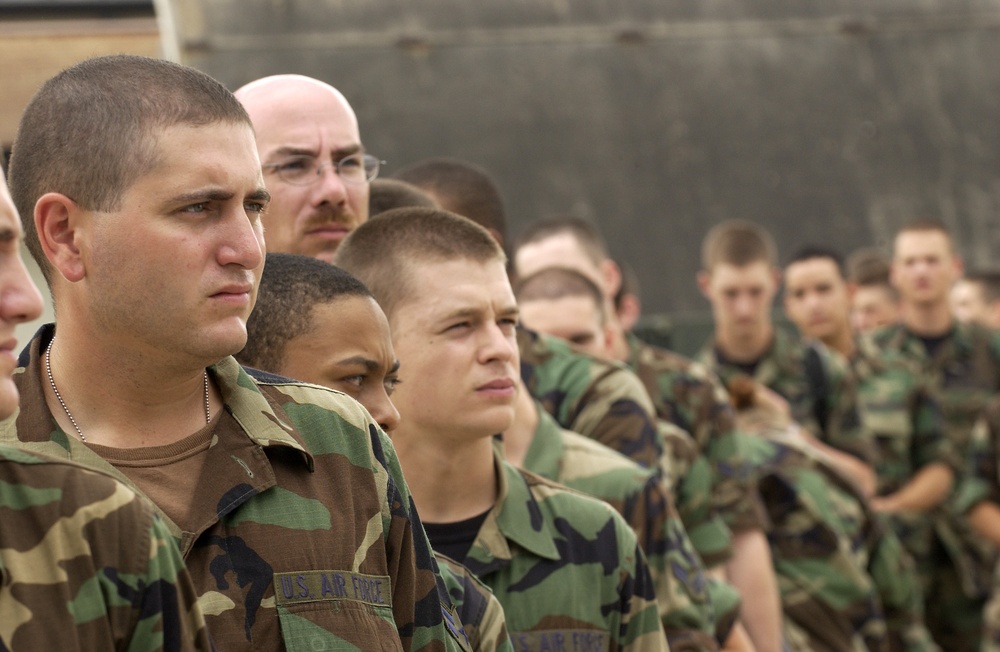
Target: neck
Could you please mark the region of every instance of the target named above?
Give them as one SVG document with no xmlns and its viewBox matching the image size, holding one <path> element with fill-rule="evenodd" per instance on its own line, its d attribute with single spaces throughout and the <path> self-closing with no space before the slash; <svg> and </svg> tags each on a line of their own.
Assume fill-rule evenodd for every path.
<svg viewBox="0 0 1000 652">
<path fill-rule="evenodd" d="M 840 353 L 845 357 L 850 358 L 854 355 L 855 349 L 855 342 L 853 334 L 850 328 L 843 328 L 833 335 L 825 338 L 820 338 L 824 345 L 831 349 Z"/>
<path fill-rule="evenodd" d="M 774 333 L 773 325 L 767 323 L 766 327 L 747 334 L 739 334 L 722 330 L 716 331 L 715 344 L 716 348 L 728 359 L 735 362 L 748 363 L 760 359 L 767 351 L 773 341 Z"/>
<path fill-rule="evenodd" d="M 52 342 L 48 361 L 53 382 L 48 379 L 45 350 L 41 351 L 41 371 L 47 406 L 61 428 L 72 436 L 78 436 L 77 427 L 89 443 L 113 447 L 128 448 L 169 445 L 205 427 L 205 366 L 194 366 L 186 370 L 150 364 L 141 356 L 129 355 L 128 347 L 104 347 L 99 339 L 82 339 L 73 329 L 60 325 Z M 221 398 L 211 381 L 209 387 L 210 412 L 215 415 L 221 408 Z M 54 382 L 63 403 L 60 403 L 52 386 Z M 95 370 L 99 370 L 100 382 L 95 382 Z M 67 410 L 77 424 L 71 422 Z"/>
<path fill-rule="evenodd" d="M 407 432 L 402 426 L 393 433 L 393 443 L 413 498 L 422 519 L 430 523 L 450 523 L 472 518 L 490 509 L 497 501 L 497 486 L 491 437 L 483 437 L 468 441 L 449 440 L 411 431 Z"/>
<path fill-rule="evenodd" d="M 953 318 L 947 302 L 940 302 L 921 304 L 902 302 L 901 307 L 901 321 L 909 331 L 919 336 L 936 336 L 944 334 L 952 328 Z"/>
<path fill-rule="evenodd" d="M 503 434 L 504 453 L 507 460 L 515 466 L 522 467 L 528 451 L 534 438 L 539 423 L 538 409 L 523 383 L 519 381 L 519 389 L 516 401 L 516 407 L 514 420 L 511 425 Z"/>
</svg>

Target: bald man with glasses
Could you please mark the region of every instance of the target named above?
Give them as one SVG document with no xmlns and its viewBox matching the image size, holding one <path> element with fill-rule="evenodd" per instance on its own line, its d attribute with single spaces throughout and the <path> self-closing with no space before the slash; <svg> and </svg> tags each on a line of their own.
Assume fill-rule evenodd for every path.
<svg viewBox="0 0 1000 652">
<path fill-rule="evenodd" d="M 329 262 L 343 238 L 368 219 L 369 183 L 377 176 L 381 161 L 364 150 L 355 113 L 346 99 L 338 90 L 321 81 L 300 75 L 274 75 L 251 82 L 236 91 L 235 95 L 245 107 L 253 123 L 266 186 L 272 197 L 271 205 L 263 218 L 267 251 L 306 255 Z"/>
</svg>

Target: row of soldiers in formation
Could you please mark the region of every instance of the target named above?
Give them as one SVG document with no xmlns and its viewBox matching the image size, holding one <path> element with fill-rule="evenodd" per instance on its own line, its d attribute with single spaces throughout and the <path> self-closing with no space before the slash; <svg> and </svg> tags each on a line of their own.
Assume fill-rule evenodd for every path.
<svg viewBox="0 0 1000 652">
<path fill-rule="evenodd" d="M 758 225 L 721 223 L 706 235 L 698 283 L 712 304 L 716 333 L 696 363 L 632 336 L 637 305 L 593 226 L 574 219 L 538 220 L 512 244 L 508 276 L 502 201 L 482 169 L 451 160 L 427 160 L 374 187 L 380 161 L 363 150 L 356 118 L 345 98 L 325 83 L 291 74 L 264 78 L 231 94 L 210 78 L 184 66 L 131 56 L 86 61 L 50 79 L 25 111 L 9 167 L 13 200 L 24 219 L 25 239 L 50 285 L 58 319 L 33 338 L 5 392 L 4 456 L 0 529 L 0 642 L 9 649 L 240 649 L 817 650 L 975 649 L 993 644 L 990 593 L 997 528 L 993 393 L 1000 389 L 1000 346 L 986 328 L 955 325 L 946 300 L 959 268 L 948 232 L 935 222 L 913 223 L 896 236 L 890 287 L 899 320 L 861 339 L 850 332 L 850 293 L 834 255 L 808 251 L 785 268 L 785 310 L 809 340 L 777 330 L 769 317 L 779 282 L 774 244 Z M 36 316 L 39 301 L 19 267 L 15 212 L 2 225 L 13 244 L 0 313 L 6 327 Z"/>
</svg>

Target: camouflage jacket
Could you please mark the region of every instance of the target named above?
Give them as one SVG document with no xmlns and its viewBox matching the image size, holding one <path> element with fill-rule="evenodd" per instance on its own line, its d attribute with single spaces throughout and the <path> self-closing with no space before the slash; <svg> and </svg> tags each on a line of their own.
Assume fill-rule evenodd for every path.
<svg viewBox="0 0 1000 652">
<path fill-rule="evenodd" d="M 772 345 L 759 361 L 752 379 L 787 399 L 795 421 L 825 443 L 871 464 L 875 458 L 874 445 L 861 423 L 854 378 L 842 357 L 833 355 L 826 347 L 817 342 L 805 342 L 776 327 Z M 719 375 L 726 386 L 736 374 L 743 373 L 740 368 L 719 361 L 712 339 L 699 354 L 698 359 Z"/>
<path fill-rule="evenodd" d="M 972 427 L 982 410 L 993 395 L 1000 391 L 1000 333 L 976 326 L 956 325 L 931 358 L 927 353 L 921 340 L 901 325 L 894 325 L 875 331 L 865 343 L 866 349 L 882 356 L 891 356 L 910 364 L 924 375 L 923 381 L 940 406 L 947 435 L 961 455 L 966 452 Z"/>
<path fill-rule="evenodd" d="M 943 463 L 958 474 L 962 463 L 953 443 L 944 433 L 943 414 L 918 365 L 895 352 L 878 348 L 871 339 L 864 338 L 857 341 L 856 352 L 850 363 L 857 380 L 859 404 L 863 423 L 874 439 L 877 451 L 876 469 L 878 478 L 878 495 L 887 495 L 900 489 L 923 467 L 932 463 Z"/>
<path fill-rule="evenodd" d="M 669 649 L 660 621 L 652 579 L 635 534 L 620 515 L 604 503 L 527 472 L 520 472 L 497 455 L 498 500 L 490 511 L 463 563 L 487 584 L 503 605 L 511 638 L 516 651 L 571 650 L 635 651 Z"/>
<path fill-rule="evenodd" d="M 463 625 L 473 652 L 513 652 L 513 648 L 507 631 L 503 607 L 488 587 L 465 566 L 441 553 L 434 552 L 443 579 Z"/>
<path fill-rule="evenodd" d="M 205 475 L 195 480 L 201 501 L 191 509 L 191 522 L 201 523 L 195 531 L 184 532 L 161 514 L 179 543 L 214 642 L 220 650 L 312 650 L 322 646 L 371 648 L 376 639 L 385 649 L 440 650 L 469 646 L 454 622 L 454 609 L 450 605 L 391 444 L 360 404 L 338 392 L 269 375 L 255 380 L 229 356 L 207 370 L 221 392 L 226 407 L 216 426 L 214 441 L 227 441 L 228 453 L 212 456 L 216 446 L 209 447 Z M 137 489 L 127 478 L 75 437 L 62 431 L 46 406 L 38 351 L 52 338 L 52 326 L 46 326 L 32 340 L 14 377 L 21 396 L 21 411 L 0 424 L 0 442 L 46 453 L 104 471 Z"/>
<path fill-rule="evenodd" d="M 62 460 L 47 459 L 13 448 L 0 448 L 0 650 L 128 650 L 136 652 L 212 650 L 203 614 L 197 606 L 197 597 L 174 540 L 149 504 L 128 488 L 105 475 Z"/>
<path fill-rule="evenodd" d="M 629 336 L 630 358 L 628 364 L 637 374 L 652 398 L 658 417 L 679 427 L 691 435 L 697 446 L 698 455 L 705 458 L 710 475 L 709 485 L 713 511 L 722 516 L 728 526 L 737 531 L 763 527 L 761 509 L 752 481 L 753 475 L 744 450 L 743 437 L 735 431 L 734 422 L 735 417 L 727 393 L 716 376 L 703 365 L 666 350 L 643 343 L 634 336 Z M 694 523 L 684 520 L 696 542 L 704 540 L 704 536 L 694 536 L 695 530 L 711 527 L 711 523 Z M 683 485 L 689 478 L 684 477 L 677 481 Z M 707 555 L 708 551 L 699 546 L 699 552 Z M 684 496 L 683 487 L 679 493 Z"/>
<path fill-rule="evenodd" d="M 664 449 L 649 396 L 633 373 L 624 367 L 575 352 L 563 341 L 522 328 L 517 333 L 521 364 L 521 375 L 527 389 L 556 420 L 563 427 L 598 441 L 649 468 L 657 467 L 664 462 Z"/>
<path fill-rule="evenodd" d="M 785 639 L 792 650 L 884 651 L 892 650 L 927 651 L 936 649 L 924 624 L 922 594 L 911 559 L 891 529 L 867 508 L 867 502 L 851 481 L 844 478 L 828 460 L 796 433 L 794 427 L 758 408 L 739 413 L 740 431 L 758 435 L 751 439 L 754 461 L 761 473 L 759 486 L 770 524 L 767 533 L 785 615 Z"/>
<path fill-rule="evenodd" d="M 969 597 L 982 597 L 990 593 L 990 580 L 997 557 L 994 547 L 973 532 L 964 515 L 970 497 L 978 491 L 979 481 L 965 469 L 965 461 L 978 456 L 972 445 L 973 426 L 993 395 L 1000 390 L 1000 333 L 973 325 L 956 325 L 930 358 L 921 339 L 901 325 L 893 325 L 873 332 L 867 345 L 883 356 L 901 360 L 920 370 L 923 382 L 941 410 L 946 437 L 963 463 L 951 500 L 936 514 L 935 531 L 959 574 L 964 590 Z"/>
<path fill-rule="evenodd" d="M 524 469 L 606 502 L 623 516 L 636 533 L 647 559 L 654 582 L 662 620 L 672 650 L 718 650 L 715 638 L 715 617 L 702 562 L 693 548 L 663 480 L 655 471 L 643 468 L 631 460 L 586 437 L 561 428 L 550 415 L 539 409 L 539 422 L 523 463 Z"/>
</svg>

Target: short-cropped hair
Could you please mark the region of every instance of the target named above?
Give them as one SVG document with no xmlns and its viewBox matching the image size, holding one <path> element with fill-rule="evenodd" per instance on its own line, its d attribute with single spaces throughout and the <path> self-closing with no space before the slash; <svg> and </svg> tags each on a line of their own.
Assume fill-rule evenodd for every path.
<svg viewBox="0 0 1000 652">
<path fill-rule="evenodd" d="M 394 174 L 393 178 L 407 182 L 433 194 L 441 204 L 441 208 L 462 215 L 486 228 L 495 230 L 502 239 L 506 239 L 506 215 L 503 199 L 497 184 L 486 169 L 473 163 L 450 157 L 433 157 L 405 166 Z"/>
<path fill-rule="evenodd" d="M 600 314 L 602 323 L 604 322 L 604 297 L 601 289 L 588 277 L 573 269 L 560 267 L 551 267 L 539 271 L 518 281 L 514 289 L 515 296 L 518 303 L 534 301 L 553 301 L 570 297 L 581 297 L 591 300 Z"/>
<path fill-rule="evenodd" d="M 244 108 L 222 84 L 201 71 L 168 61 L 132 55 L 113 55 L 86 60 L 61 72 L 45 82 L 24 111 L 12 149 L 9 174 L 12 196 L 24 222 L 25 242 L 48 280 L 51 271 L 35 232 L 33 214 L 36 201 L 48 191 L 66 195 L 86 210 L 109 211 L 117 209 L 126 190 L 156 163 L 156 131 L 176 125 L 200 126 L 219 122 L 252 124 Z"/>
<path fill-rule="evenodd" d="M 946 238 L 949 248 L 954 252 L 954 244 L 950 230 L 944 222 L 937 218 L 921 217 L 912 220 L 903 225 L 897 232 L 896 238 L 905 233 L 934 232 L 940 233 Z"/>
<path fill-rule="evenodd" d="M 786 268 L 795 263 L 803 262 L 815 259 L 827 259 L 833 262 L 841 276 L 844 277 L 844 266 L 843 257 L 837 251 L 832 248 L 821 245 L 810 244 L 803 246 L 796 250 L 786 263 Z"/>
<path fill-rule="evenodd" d="M 865 286 L 890 285 L 890 272 L 891 264 L 887 257 L 880 249 L 873 247 L 867 247 L 854 251 L 848 258 L 846 264 L 848 281 L 859 286 Z"/>
<path fill-rule="evenodd" d="M 515 241 L 512 251 L 516 253 L 521 247 L 563 234 L 569 234 L 578 242 L 582 250 L 595 265 L 599 265 L 609 257 L 607 245 L 603 236 L 596 225 L 589 221 L 581 218 L 569 215 L 558 215 L 538 219 L 530 223 L 522 229 Z"/>
<path fill-rule="evenodd" d="M 758 262 L 764 262 L 773 267 L 778 264 L 777 247 L 771 234 L 758 224 L 745 220 L 727 220 L 713 227 L 706 235 L 702 243 L 701 260 L 703 270 L 710 271 L 719 264 L 726 264 L 742 267 Z"/>
<path fill-rule="evenodd" d="M 384 212 L 398 208 L 411 207 L 420 207 L 433 208 L 437 207 L 435 201 L 426 193 L 419 188 L 409 183 L 397 179 L 387 178 L 377 178 L 370 182 L 369 199 L 369 216 L 374 216 Z"/>
<path fill-rule="evenodd" d="M 284 364 L 286 346 L 289 341 L 307 332 L 312 327 L 314 307 L 353 297 L 372 297 L 370 290 L 359 280 L 344 270 L 323 261 L 306 256 L 278 253 L 268 253 L 262 275 L 255 306 L 247 322 L 248 337 L 246 347 L 234 357 L 243 365 L 277 373 Z"/>
<path fill-rule="evenodd" d="M 334 257 L 334 263 L 356 276 L 370 288 L 376 299 L 390 319 L 397 304 L 413 293 L 411 266 L 420 263 L 436 263 L 463 260 L 484 264 L 495 261 L 506 263 L 506 257 L 501 247 L 485 228 L 462 216 L 439 209 L 412 207 L 392 210 L 373 217 L 353 231 L 339 246 Z"/>
</svg>

